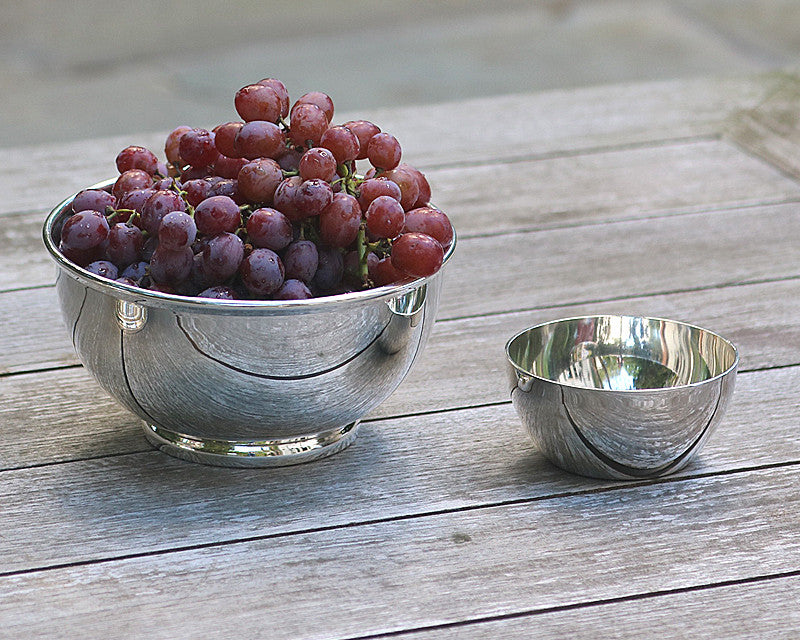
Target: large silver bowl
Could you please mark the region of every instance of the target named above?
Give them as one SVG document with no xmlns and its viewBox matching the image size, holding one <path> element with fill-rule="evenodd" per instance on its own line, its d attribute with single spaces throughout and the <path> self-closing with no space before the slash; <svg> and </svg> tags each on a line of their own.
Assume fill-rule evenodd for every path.
<svg viewBox="0 0 800 640">
<path fill-rule="evenodd" d="M 531 327 L 514 336 L 506 345 L 513 405 L 535 443 L 553 463 L 573 473 L 602 478 L 645 478 L 665 475 L 683 468 L 698 453 L 718 423 L 733 392 L 739 357 L 736 347 L 723 337 L 701 328 L 676 321 L 641 317 L 608 315 L 564 319 Z"/>
<path fill-rule="evenodd" d="M 58 267 L 56 284 L 62 313 L 76 350 L 83 364 L 108 393 L 143 420 L 148 441 L 167 453 L 189 460 L 224 466 L 276 466 L 308 461 L 337 452 L 352 443 L 360 419 L 389 396 L 405 377 L 431 331 L 437 308 L 443 271 L 408 283 L 310 300 L 286 301 L 229 301 L 184 297 L 139 289 L 95 276 L 66 259 L 57 249 L 61 227 L 70 214 L 70 197 L 50 212 L 43 229 L 44 243 Z M 455 238 L 445 257 L 446 264 L 455 248 Z M 93 188 L 108 187 L 110 180 Z"/>
</svg>

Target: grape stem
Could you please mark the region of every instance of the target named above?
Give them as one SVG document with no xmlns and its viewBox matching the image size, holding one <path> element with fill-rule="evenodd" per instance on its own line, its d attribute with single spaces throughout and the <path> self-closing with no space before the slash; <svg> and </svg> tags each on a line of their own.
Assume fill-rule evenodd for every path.
<svg viewBox="0 0 800 640">
<path fill-rule="evenodd" d="M 364 222 L 360 226 L 356 241 L 359 261 L 359 277 L 363 285 L 368 285 L 369 278 L 367 258 L 369 253 L 367 240 L 366 239 L 366 226 Z"/>
<path fill-rule="evenodd" d="M 128 218 L 132 218 L 137 212 L 132 209 L 118 209 L 111 212 L 111 213 L 106 215 L 107 221 L 110 223 L 114 221 L 120 214 L 125 213 L 130 214 Z"/>
</svg>

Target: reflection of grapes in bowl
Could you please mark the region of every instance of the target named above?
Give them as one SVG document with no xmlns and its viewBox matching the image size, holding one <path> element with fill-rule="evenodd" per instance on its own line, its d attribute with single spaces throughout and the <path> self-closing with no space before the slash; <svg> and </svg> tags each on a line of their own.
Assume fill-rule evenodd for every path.
<svg viewBox="0 0 800 640">
<path fill-rule="evenodd" d="M 430 189 L 422 173 L 401 162 L 398 141 L 364 120 L 331 127 L 332 103 L 323 93 L 305 94 L 289 112 L 284 85 L 268 79 L 238 91 L 235 105 L 244 122 L 226 123 L 211 131 L 178 126 L 166 140 L 167 164 L 142 147 L 127 147 L 116 157 L 119 177 L 80 192 L 54 209 L 44 225 L 44 243 L 59 267 L 57 288 L 64 317 L 81 361 L 110 394 L 144 420 L 148 440 L 172 455 L 213 464 L 236 466 L 273 466 L 307 461 L 338 451 L 353 441 L 359 420 L 392 393 L 405 376 L 430 332 L 437 308 L 442 268 L 455 249 L 455 235 L 447 216 L 429 203 Z"/>
<path fill-rule="evenodd" d="M 513 404 L 534 442 L 553 463 L 575 473 L 602 478 L 645 478 L 665 475 L 683 468 L 699 452 L 719 422 L 732 395 L 738 362 L 737 347 L 715 333 L 682 322 L 633 316 L 592 316 L 559 320 L 531 327 L 514 336 L 506 346 Z"/>
</svg>

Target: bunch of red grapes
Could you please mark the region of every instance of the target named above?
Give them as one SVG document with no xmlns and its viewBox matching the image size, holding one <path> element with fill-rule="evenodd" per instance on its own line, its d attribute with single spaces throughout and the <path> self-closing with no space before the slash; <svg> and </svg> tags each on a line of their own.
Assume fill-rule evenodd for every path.
<svg viewBox="0 0 800 640">
<path fill-rule="evenodd" d="M 165 146 L 166 164 L 144 147 L 128 146 L 115 159 L 120 175 L 109 190 L 89 189 L 79 192 L 71 203 L 73 213 L 62 226 L 59 248 L 65 257 L 96 275 L 134 286 L 174 294 L 225 299 L 300 299 L 349 292 L 431 275 L 440 269 L 445 253 L 453 241 L 453 230 L 447 215 L 430 204 L 430 185 L 420 170 L 401 162 L 401 148 L 396 138 L 365 119 L 331 126 L 334 108 L 331 98 L 322 92 L 305 93 L 292 106 L 284 83 L 269 77 L 237 91 L 234 103 L 241 121 L 223 123 L 212 130 L 179 126 L 168 135 Z"/>
</svg>

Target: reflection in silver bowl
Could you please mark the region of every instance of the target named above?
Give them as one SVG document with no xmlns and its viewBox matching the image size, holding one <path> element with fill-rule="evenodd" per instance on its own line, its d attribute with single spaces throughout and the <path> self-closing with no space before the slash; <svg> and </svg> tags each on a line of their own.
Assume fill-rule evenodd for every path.
<svg viewBox="0 0 800 640">
<path fill-rule="evenodd" d="M 513 404 L 534 442 L 555 465 L 582 475 L 606 478 L 637 478 L 663 476 L 683 468 L 700 450 L 718 423 L 733 392 L 738 359 L 736 346 L 714 333 L 682 322 L 633 316 L 594 316 L 560 320 L 529 328 L 514 336 L 506 346 Z"/>
<path fill-rule="evenodd" d="M 67 260 L 57 249 L 61 225 L 70 214 L 69 199 L 51 211 L 42 230 L 46 247 L 58 266 L 57 289 L 63 315 L 79 358 L 106 391 L 143 420 L 146 437 L 165 452 L 186 459 L 226 466 L 275 466 L 308 461 L 337 452 L 352 442 L 360 419 L 390 395 L 405 377 L 430 333 L 437 309 L 442 272 L 407 283 L 329 297 L 292 301 L 231 301 L 184 297 L 140 289 L 97 277 Z M 445 257 L 446 264 L 455 248 L 455 238 Z"/>
</svg>

